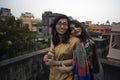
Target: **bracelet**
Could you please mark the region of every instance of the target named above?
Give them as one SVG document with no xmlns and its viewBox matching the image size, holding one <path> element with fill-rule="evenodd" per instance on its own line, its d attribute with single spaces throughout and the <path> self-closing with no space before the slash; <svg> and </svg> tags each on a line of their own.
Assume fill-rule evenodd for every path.
<svg viewBox="0 0 120 80">
<path fill-rule="evenodd" d="M 63 61 L 60 61 L 59 64 L 61 67 L 63 63 Z"/>
<path fill-rule="evenodd" d="M 62 62 L 61 64 L 61 60 L 59 63 L 59 66 L 61 66 Z"/>
</svg>

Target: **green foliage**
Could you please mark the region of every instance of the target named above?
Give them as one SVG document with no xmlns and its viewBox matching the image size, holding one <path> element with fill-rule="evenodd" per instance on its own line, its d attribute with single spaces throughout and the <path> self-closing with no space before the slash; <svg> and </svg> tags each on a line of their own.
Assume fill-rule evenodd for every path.
<svg viewBox="0 0 120 80">
<path fill-rule="evenodd" d="M 49 38 L 49 37 L 43 34 L 39 34 L 38 33 L 37 38 L 40 38 L 44 40 Z"/>
<path fill-rule="evenodd" d="M 1 17 L 0 20 L 0 59 L 4 58 L 4 56 L 6 56 L 5 58 L 8 58 L 23 54 L 24 51 L 33 50 L 37 49 L 35 48 L 38 47 L 39 47 L 36 41 L 35 40 L 37 36 L 35 35 L 37 34 L 35 34 L 28 29 L 28 26 L 24 26 L 22 25 L 22 21 L 20 19 L 16 20 L 15 21 L 15 17 L 13 16 L 9 17 L 7 17 L 3 19 Z M 42 45 L 41 47 L 43 47 Z"/>
<path fill-rule="evenodd" d="M 48 47 L 48 45 L 41 42 L 37 42 L 37 44 L 36 44 L 38 49 L 43 49 Z"/>
</svg>

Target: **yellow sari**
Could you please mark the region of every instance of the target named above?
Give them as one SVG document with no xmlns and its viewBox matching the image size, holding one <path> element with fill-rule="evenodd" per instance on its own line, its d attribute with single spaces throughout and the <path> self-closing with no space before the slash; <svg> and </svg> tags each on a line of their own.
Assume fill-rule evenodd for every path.
<svg viewBox="0 0 120 80">
<path fill-rule="evenodd" d="M 80 42 L 80 40 L 79 39 L 75 37 L 71 37 L 68 44 L 64 44 L 62 43 L 58 44 L 55 48 L 55 60 L 62 60 L 73 59 L 73 50 L 77 44 L 78 45 Z M 48 80 L 72 80 L 73 75 L 73 71 L 72 71 L 68 73 L 61 73 L 60 71 L 55 68 L 58 66 L 50 66 L 50 79 Z"/>
</svg>

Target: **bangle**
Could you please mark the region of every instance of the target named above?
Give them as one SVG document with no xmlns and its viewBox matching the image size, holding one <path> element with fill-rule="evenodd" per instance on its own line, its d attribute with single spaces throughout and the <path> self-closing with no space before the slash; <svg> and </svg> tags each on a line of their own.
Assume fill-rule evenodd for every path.
<svg viewBox="0 0 120 80">
<path fill-rule="evenodd" d="M 62 61 L 60 61 L 59 64 L 59 66 L 62 66 Z"/>
<path fill-rule="evenodd" d="M 61 60 L 59 63 L 59 66 L 61 66 Z"/>
</svg>

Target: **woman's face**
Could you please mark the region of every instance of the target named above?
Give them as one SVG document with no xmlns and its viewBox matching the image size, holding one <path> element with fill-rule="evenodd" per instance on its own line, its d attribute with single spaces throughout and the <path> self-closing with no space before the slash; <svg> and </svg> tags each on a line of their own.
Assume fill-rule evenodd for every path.
<svg viewBox="0 0 120 80">
<path fill-rule="evenodd" d="M 80 27 L 76 26 L 74 25 L 76 24 L 70 24 L 71 33 L 72 35 L 77 36 L 81 35 L 82 31 L 82 29 Z"/>
<path fill-rule="evenodd" d="M 68 23 L 67 19 L 61 19 L 57 22 L 56 27 L 56 31 L 59 33 L 57 34 L 63 35 L 68 29 Z"/>
</svg>

